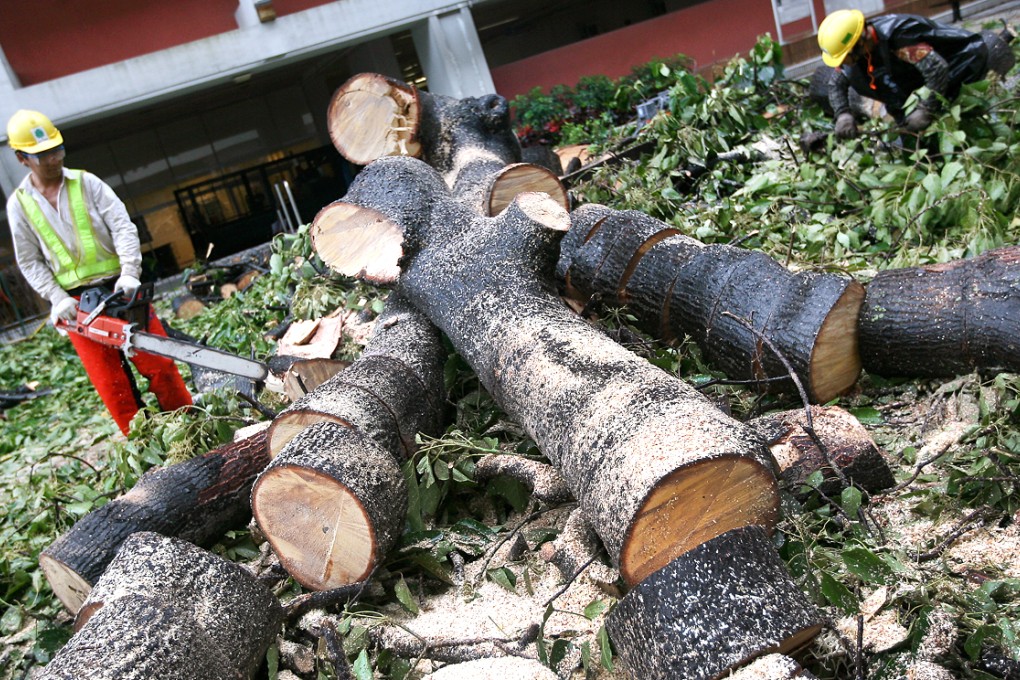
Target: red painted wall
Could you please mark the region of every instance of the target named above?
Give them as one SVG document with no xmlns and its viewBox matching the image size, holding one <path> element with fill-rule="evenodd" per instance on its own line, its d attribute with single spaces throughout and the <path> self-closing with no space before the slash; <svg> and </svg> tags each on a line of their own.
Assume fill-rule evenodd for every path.
<svg viewBox="0 0 1020 680">
<path fill-rule="evenodd" d="M 288 14 L 292 14 L 330 3 L 335 0 L 273 0 L 273 5 L 276 12 L 277 16 L 283 16 Z"/>
<path fill-rule="evenodd" d="M 657 58 L 666 58 L 682 53 L 694 59 L 699 69 L 750 50 L 760 34 L 769 33 L 776 38 L 774 18 L 770 3 L 763 0 L 712 0 L 676 12 L 492 69 L 496 91 L 509 99 L 539 86 L 546 90 L 556 85 L 575 85 L 581 76 L 602 74 L 614 79 L 629 74 L 632 68 Z"/>
<path fill-rule="evenodd" d="M 235 12 L 238 0 L 107 0 L 86 2 L 79 0 L 4 0 L 0 16 L 0 44 L 20 83 L 26 86 L 153 52 L 236 29 Z"/>
</svg>

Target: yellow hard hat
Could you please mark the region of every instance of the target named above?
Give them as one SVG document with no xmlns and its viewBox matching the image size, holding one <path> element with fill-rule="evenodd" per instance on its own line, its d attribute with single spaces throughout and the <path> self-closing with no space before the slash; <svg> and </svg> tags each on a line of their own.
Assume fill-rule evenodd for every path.
<svg viewBox="0 0 1020 680">
<path fill-rule="evenodd" d="M 41 113 L 36 111 L 21 109 L 11 116 L 7 124 L 8 143 L 12 149 L 29 153 L 40 153 L 64 144 L 61 134 L 48 117 Z"/>
<path fill-rule="evenodd" d="M 818 33 L 818 42 L 821 49 L 823 62 L 827 65 L 834 68 L 840 66 L 862 34 L 865 22 L 863 12 L 855 10 L 838 10 L 828 15 L 820 25 Z"/>
</svg>

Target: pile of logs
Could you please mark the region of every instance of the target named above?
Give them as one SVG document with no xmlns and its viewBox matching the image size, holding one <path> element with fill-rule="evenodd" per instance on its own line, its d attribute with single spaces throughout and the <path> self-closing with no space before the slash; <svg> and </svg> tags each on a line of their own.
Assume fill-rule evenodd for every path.
<svg viewBox="0 0 1020 680">
<path fill-rule="evenodd" d="M 843 276 L 790 271 L 761 253 L 698 242 L 645 215 L 591 204 L 573 209 L 553 170 L 522 162 L 505 99 L 494 95 L 460 100 L 429 94 L 379 75 L 362 73 L 340 87 L 329 107 L 330 135 L 339 151 L 363 168 L 344 198 L 321 209 L 310 228 L 315 251 L 334 271 L 393 289 L 360 358 L 349 365 L 332 365 L 291 390 L 295 400 L 262 431 L 187 463 L 148 473 L 132 491 L 87 516 L 40 556 L 42 567 L 62 602 L 78 616 L 79 630 L 43 677 L 74 677 L 88 663 L 141 670 L 97 677 L 181 677 L 180 649 L 201 650 L 203 667 L 186 677 L 250 677 L 280 624 L 279 604 L 239 574 L 181 538 L 201 544 L 252 515 L 285 569 L 310 591 L 335 589 L 370 578 L 403 531 L 408 502 L 402 466 L 414 454 L 416 433 L 439 434 L 446 423 L 443 371 L 447 339 L 503 410 L 524 429 L 555 469 L 537 468 L 506 453 L 479 462 L 479 478 L 509 473 L 523 480 L 541 502 L 577 501 L 573 532 L 618 567 L 626 591 L 606 623 L 614 643 L 634 678 L 717 678 L 772 652 L 793 653 L 820 632 L 824 621 L 787 572 L 770 538 L 779 516 L 778 476 L 795 491 L 821 469 L 825 494 L 852 484 L 873 492 L 893 484 L 882 456 L 855 418 L 837 408 L 813 407 L 739 423 L 688 384 L 623 348 L 574 311 L 595 299 L 631 309 L 645 331 L 668 342 L 690 336 L 710 361 L 733 377 L 799 390 L 806 401 L 825 402 L 853 387 L 863 366 L 870 371 L 929 371 L 943 351 L 951 370 L 1016 366 L 1016 248 L 951 265 L 880 274 L 866 287 Z M 923 337 L 923 355 L 910 348 L 910 335 Z M 796 676 L 798 666 L 779 660 L 786 678 Z M 570 557 L 565 577 L 584 565 Z M 117 628 L 126 617 L 135 630 Z"/>
</svg>

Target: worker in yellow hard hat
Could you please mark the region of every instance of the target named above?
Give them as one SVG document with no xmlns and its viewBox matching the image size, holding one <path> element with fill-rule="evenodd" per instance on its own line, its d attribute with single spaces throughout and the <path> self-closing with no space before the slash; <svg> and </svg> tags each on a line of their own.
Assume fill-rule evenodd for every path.
<svg viewBox="0 0 1020 680">
<path fill-rule="evenodd" d="M 8 142 L 20 163 L 30 171 L 7 201 L 6 209 L 18 266 L 28 283 L 51 304 L 50 319 L 55 325 L 58 319 L 77 320 L 78 297 L 86 288 L 103 287 L 131 296 L 139 289 L 142 262 L 138 232 L 123 203 L 108 184 L 89 172 L 64 168 L 64 138 L 48 117 L 37 111 L 18 110 L 7 123 Z M 92 382 L 123 433 L 128 433 L 130 421 L 142 405 L 132 375 L 120 352 L 74 333 L 68 335 Z M 149 389 L 155 394 L 161 407 L 168 410 L 192 404 L 190 394 L 172 360 L 139 352 L 130 358 L 141 374 L 149 379 Z M 165 335 L 165 330 L 148 305 L 146 331 Z"/>
<path fill-rule="evenodd" d="M 888 113 L 907 131 L 920 132 L 929 126 L 943 99 L 952 100 L 958 95 L 962 85 L 985 78 L 991 66 L 1003 73 L 1013 66 L 1011 58 L 1006 65 L 989 63 L 989 49 L 998 40 L 1007 42 L 1013 38 L 1007 31 L 1002 34 L 976 34 L 923 17 L 906 14 L 892 14 L 866 19 L 860 10 L 846 9 L 830 13 L 820 25 L 817 38 L 825 65 L 833 69 L 828 85 L 828 97 L 835 119 L 835 132 L 841 139 L 858 135 L 857 125 L 849 103 L 848 91 L 851 87 L 860 95 L 883 102 Z M 908 114 L 905 110 L 909 96 L 925 85 L 931 93 Z"/>
</svg>

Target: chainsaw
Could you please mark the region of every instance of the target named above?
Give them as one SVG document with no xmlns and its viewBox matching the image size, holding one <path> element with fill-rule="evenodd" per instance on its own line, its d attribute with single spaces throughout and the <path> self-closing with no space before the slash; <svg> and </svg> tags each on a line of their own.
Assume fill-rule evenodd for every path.
<svg viewBox="0 0 1020 680">
<path fill-rule="evenodd" d="M 80 298 L 76 320 L 57 319 L 56 325 L 58 329 L 84 337 L 103 345 L 117 348 L 129 357 L 138 352 L 156 355 L 260 382 L 266 379 L 269 370 L 265 364 L 195 342 L 148 333 L 138 329 L 147 327 L 147 317 L 153 289 L 152 283 L 142 285 L 130 298 L 119 291 L 109 292 L 102 288 L 91 288 L 84 291 Z"/>
</svg>

